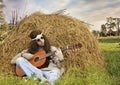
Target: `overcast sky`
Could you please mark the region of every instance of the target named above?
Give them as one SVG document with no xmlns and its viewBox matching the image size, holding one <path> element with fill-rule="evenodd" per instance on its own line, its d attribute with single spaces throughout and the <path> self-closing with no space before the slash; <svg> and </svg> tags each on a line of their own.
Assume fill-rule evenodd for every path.
<svg viewBox="0 0 120 85">
<path fill-rule="evenodd" d="M 12 10 L 16 10 L 16 8 L 19 12 L 19 16 L 23 16 L 27 14 L 29 14 L 36 11 L 40 11 L 39 10 L 45 13 L 50 13 L 58 11 L 56 10 L 67 9 L 66 14 L 68 13 L 69 15 L 77 18 L 84 21 L 85 22 L 89 23 L 94 25 L 95 26 L 90 26 L 91 29 L 94 29 L 99 30 L 102 23 L 103 25 L 106 21 L 106 17 L 119 17 L 120 19 L 120 0 L 4 0 L 4 3 L 6 7 L 4 8 L 4 12 L 6 21 L 9 21 L 11 17 L 11 14 Z"/>
</svg>

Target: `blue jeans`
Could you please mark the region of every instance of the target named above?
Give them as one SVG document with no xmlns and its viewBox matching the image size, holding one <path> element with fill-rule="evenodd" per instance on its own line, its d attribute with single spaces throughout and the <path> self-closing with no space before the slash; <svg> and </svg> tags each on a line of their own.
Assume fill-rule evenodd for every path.
<svg viewBox="0 0 120 85">
<path fill-rule="evenodd" d="M 29 61 L 22 57 L 19 57 L 16 61 L 16 65 L 28 76 L 26 77 L 31 77 L 32 74 L 35 74 L 35 76 L 33 76 L 35 80 L 39 78 L 39 79 L 44 77 L 45 78 L 49 81 L 49 82 L 54 83 L 54 81 L 58 79 L 60 76 L 60 70 L 58 69 L 47 70 L 43 70 L 39 69 L 32 65 Z"/>
</svg>

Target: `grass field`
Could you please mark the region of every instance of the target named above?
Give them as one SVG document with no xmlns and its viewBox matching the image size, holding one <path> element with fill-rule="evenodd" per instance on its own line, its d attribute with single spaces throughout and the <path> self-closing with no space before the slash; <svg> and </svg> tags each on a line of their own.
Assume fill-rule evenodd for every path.
<svg viewBox="0 0 120 85">
<path fill-rule="evenodd" d="M 64 74 L 61 78 L 56 81 L 55 85 L 120 85 L 120 46 L 118 42 L 120 42 L 120 39 L 119 39 L 115 37 L 106 37 L 104 38 L 99 38 L 98 41 L 99 39 L 99 44 L 102 50 L 102 53 L 104 57 L 105 61 L 105 65 L 107 65 L 103 69 L 96 66 L 87 66 L 86 70 L 84 71 L 80 70 L 82 69 L 76 68 L 72 68 L 67 71 L 66 74 Z M 25 78 L 21 78 L 13 76 L 7 76 L 1 73 L 0 76 L 0 85 L 41 85 L 39 81 L 34 81 L 31 77 L 30 79 L 23 77 Z"/>
<path fill-rule="evenodd" d="M 114 77 L 115 77 L 115 83 L 114 81 L 115 84 L 113 85 L 120 85 L 120 38 L 112 37 L 108 37 L 104 38 L 100 38 L 99 40 L 100 42 L 100 46 L 104 55 L 104 56 L 106 63 L 106 69 L 109 74 L 109 76 Z"/>
</svg>

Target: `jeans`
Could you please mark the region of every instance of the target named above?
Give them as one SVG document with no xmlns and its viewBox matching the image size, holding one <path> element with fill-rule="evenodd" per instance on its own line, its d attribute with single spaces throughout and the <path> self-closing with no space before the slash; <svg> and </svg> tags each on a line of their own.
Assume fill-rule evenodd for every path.
<svg viewBox="0 0 120 85">
<path fill-rule="evenodd" d="M 53 82 L 58 79 L 60 76 L 60 70 L 56 68 L 57 69 L 47 70 L 43 70 L 39 69 L 32 65 L 29 61 L 22 57 L 19 57 L 16 61 L 16 65 L 28 76 L 26 77 L 31 77 L 32 74 L 35 74 L 35 76 L 33 76 L 35 80 L 39 78 L 39 79 L 44 77 L 45 78 L 51 83 L 55 83 Z"/>
</svg>

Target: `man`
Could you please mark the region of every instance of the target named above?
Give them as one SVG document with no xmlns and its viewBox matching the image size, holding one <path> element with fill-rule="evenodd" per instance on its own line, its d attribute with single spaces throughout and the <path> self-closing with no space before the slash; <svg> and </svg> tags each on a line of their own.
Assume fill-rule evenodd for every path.
<svg viewBox="0 0 120 85">
<path fill-rule="evenodd" d="M 48 40 L 44 34 L 40 31 L 39 30 L 35 30 L 31 32 L 30 35 L 31 41 L 29 46 L 27 50 L 23 50 L 22 52 L 18 54 L 11 60 L 11 64 L 16 64 L 16 67 L 17 65 L 19 69 L 22 70 L 27 77 L 31 77 L 33 73 L 34 75 L 35 73 L 34 79 L 40 79 L 42 83 L 46 82 L 50 82 L 52 85 L 60 76 L 60 70 L 56 63 L 54 62 L 61 61 L 63 61 L 64 57 L 63 59 L 63 53 L 62 55 L 61 49 L 57 49 L 56 47 L 50 45 L 49 41 Z M 37 67 L 33 65 L 28 61 L 31 59 L 33 59 L 35 53 L 39 51 L 44 51 L 46 55 L 47 54 L 50 54 L 48 53 L 53 52 L 53 55 L 49 56 L 45 58 L 45 61 L 41 66 Z M 57 60 L 57 61 L 53 58 L 60 58 L 58 59 Z M 41 54 L 40 56 L 42 56 Z"/>
</svg>

